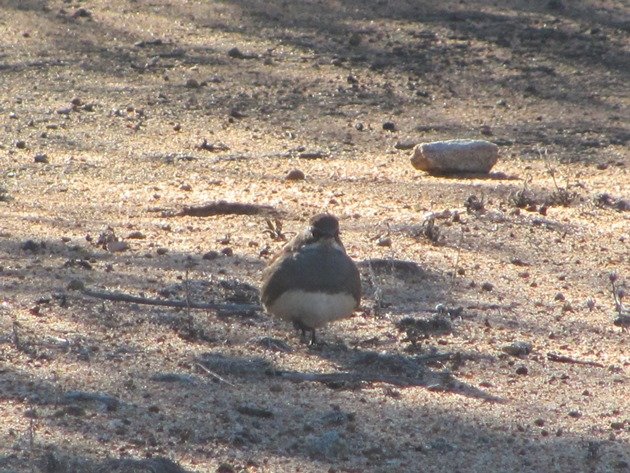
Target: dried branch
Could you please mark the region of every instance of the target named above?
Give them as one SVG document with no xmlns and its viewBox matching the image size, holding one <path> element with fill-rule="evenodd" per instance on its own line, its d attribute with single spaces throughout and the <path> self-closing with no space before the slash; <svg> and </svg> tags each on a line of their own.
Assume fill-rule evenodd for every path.
<svg viewBox="0 0 630 473">
<path fill-rule="evenodd" d="M 238 313 L 243 315 L 247 315 L 261 308 L 258 304 L 219 303 L 201 303 L 185 300 L 184 301 L 172 300 L 156 299 L 137 296 L 116 292 L 96 291 L 88 289 L 84 289 L 80 292 L 86 296 L 95 298 L 120 302 L 133 303 L 145 305 L 163 306 L 181 308 L 222 311 Z"/>
<path fill-rule="evenodd" d="M 568 356 L 555 354 L 556 353 L 547 353 L 547 360 L 551 361 L 563 363 L 579 364 L 598 367 L 604 367 L 604 365 L 600 363 L 586 360 L 579 360 Z"/>
</svg>

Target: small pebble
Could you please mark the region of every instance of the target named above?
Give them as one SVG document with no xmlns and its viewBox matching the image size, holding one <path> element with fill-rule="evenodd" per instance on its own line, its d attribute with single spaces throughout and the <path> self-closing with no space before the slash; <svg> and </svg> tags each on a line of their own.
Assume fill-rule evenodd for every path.
<svg viewBox="0 0 630 473">
<path fill-rule="evenodd" d="M 216 251 L 212 250 L 205 253 L 202 258 L 204 260 L 213 260 L 218 258 L 219 257 L 219 253 Z"/>
<path fill-rule="evenodd" d="M 88 18 L 92 16 L 92 13 L 88 10 L 84 8 L 78 8 L 72 15 L 73 18 Z"/>
<path fill-rule="evenodd" d="M 159 255 L 165 255 L 168 251 L 168 249 L 161 247 L 159 248 L 157 248 L 156 253 Z"/>
<path fill-rule="evenodd" d="M 295 181 L 300 180 L 304 180 L 305 176 L 304 172 L 298 169 L 293 169 L 285 176 L 285 180 Z"/>
<path fill-rule="evenodd" d="M 383 130 L 392 132 L 396 131 L 396 127 L 395 123 L 391 122 L 384 122 L 382 126 Z"/>
<path fill-rule="evenodd" d="M 47 155 L 45 154 L 37 154 L 36 156 L 35 154 L 34 161 L 36 163 L 49 163 L 49 160 Z"/>
<path fill-rule="evenodd" d="M 493 284 L 492 284 L 488 282 L 484 282 L 481 287 L 482 290 L 487 291 L 489 292 L 493 290 L 494 288 Z"/>
<path fill-rule="evenodd" d="M 221 253 L 225 255 L 226 256 L 233 256 L 233 249 L 229 247 L 228 247 L 221 249 Z"/>
<path fill-rule="evenodd" d="M 392 245 L 392 239 L 389 237 L 382 237 L 377 241 L 377 245 L 379 246 L 386 247 L 391 247 Z"/>
<path fill-rule="evenodd" d="M 527 375 L 528 373 L 528 369 L 526 366 L 522 365 L 520 365 L 515 371 L 517 375 Z"/>
<path fill-rule="evenodd" d="M 533 347 L 531 343 L 522 341 L 518 341 L 504 346 L 500 349 L 504 352 L 512 356 L 525 356 L 530 354 Z"/>
<path fill-rule="evenodd" d="M 146 237 L 142 232 L 138 231 L 133 231 L 126 237 L 129 239 L 145 239 Z"/>
<path fill-rule="evenodd" d="M 68 284 L 67 289 L 70 290 L 78 290 L 80 291 L 86 288 L 84 282 L 78 279 L 72 279 Z"/>
<path fill-rule="evenodd" d="M 26 147 L 26 142 L 23 140 L 19 140 L 15 142 L 15 147 L 19 149 L 25 149 Z"/>
<path fill-rule="evenodd" d="M 120 252 L 128 250 L 130 248 L 129 244 L 124 241 L 111 241 L 106 244 L 106 247 L 108 251 L 113 252 Z"/>
<path fill-rule="evenodd" d="M 412 140 L 404 140 L 400 141 L 397 141 L 394 146 L 395 149 L 402 150 L 410 150 L 414 148 L 417 144 L 417 142 Z"/>
<path fill-rule="evenodd" d="M 33 240 L 27 240 L 21 245 L 21 249 L 25 251 L 37 252 L 42 246 L 38 243 Z"/>
<path fill-rule="evenodd" d="M 199 82 L 196 80 L 192 78 L 189 78 L 186 83 L 186 87 L 191 88 L 199 88 L 200 86 Z"/>
</svg>

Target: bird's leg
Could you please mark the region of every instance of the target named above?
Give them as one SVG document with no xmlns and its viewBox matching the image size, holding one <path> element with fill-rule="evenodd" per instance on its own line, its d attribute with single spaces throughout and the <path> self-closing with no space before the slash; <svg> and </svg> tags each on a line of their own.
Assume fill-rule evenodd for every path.
<svg viewBox="0 0 630 473">
<path fill-rule="evenodd" d="M 315 328 L 312 328 L 311 331 L 311 338 L 310 345 L 315 345 L 316 343 L 316 337 L 315 332 L 316 332 Z"/>
<path fill-rule="evenodd" d="M 293 320 L 293 325 L 295 329 L 301 331 L 301 339 L 302 341 L 306 341 L 306 331 L 309 329 L 303 323 L 297 320 Z"/>
</svg>

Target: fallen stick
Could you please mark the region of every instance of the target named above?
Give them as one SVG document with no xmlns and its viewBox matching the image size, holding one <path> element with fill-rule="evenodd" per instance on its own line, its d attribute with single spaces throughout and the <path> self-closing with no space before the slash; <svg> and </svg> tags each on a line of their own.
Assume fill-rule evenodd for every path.
<svg viewBox="0 0 630 473">
<path fill-rule="evenodd" d="M 229 202 L 221 200 L 198 206 L 186 206 L 180 211 L 173 214 L 173 216 L 182 216 L 203 217 L 219 215 L 278 215 L 280 212 L 270 205 L 250 204 L 235 202 Z"/>
<path fill-rule="evenodd" d="M 228 381 L 219 375 L 210 370 L 202 365 L 198 363 L 195 363 L 195 367 L 196 366 L 210 376 L 217 380 L 226 384 L 227 384 L 232 387 L 236 387 L 234 384 Z"/>
<path fill-rule="evenodd" d="M 278 377 L 292 381 L 303 382 L 317 382 L 325 384 L 339 384 L 343 383 L 356 384 L 363 382 L 368 383 L 382 383 L 389 384 L 400 387 L 427 386 L 426 381 L 399 376 L 367 375 L 361 375 L 350 373 L 305 373 L 289 371 L 281 371 L 273 373 Z"/>
<path fill-rule="evenodd" d="M 565 363 L 578 364 L 593 366 L 598 367 L 604 367 L 604 365 L 600 363 L 591 361 L 574 359 L 570 357 L 553 353 L 547 353 L 547 359 L 550 361 Z"/>
<path fill-rule="evenodd" d="M 119 302 L 133 303 L 145 305 L 163 306 L 181 308 L 228 311 L 246 313 L 260 309 L 260 305 L 254 304 L 220 303 L 202 303 L 183 301 L 177 301 L 142 297 L 116 292 L 95 291 L 88 289 L 84 289 L 80 292 L 86 296 L 101 299 Z"/>
</svg>

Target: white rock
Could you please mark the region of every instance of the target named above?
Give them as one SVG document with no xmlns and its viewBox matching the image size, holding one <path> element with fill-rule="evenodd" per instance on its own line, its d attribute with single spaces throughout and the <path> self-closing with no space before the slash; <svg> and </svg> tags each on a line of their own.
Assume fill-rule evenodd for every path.
<svg viewBox="0 0 630 473">
<path fill-rule="evenodd" d="M 415 168 L 433 174 L 474 173 L 488 173 L 498 160 L 498 146 L 493 143 L 483 140 L 450 140 L 418 144 L 410 161 Z"/>
</svg>

